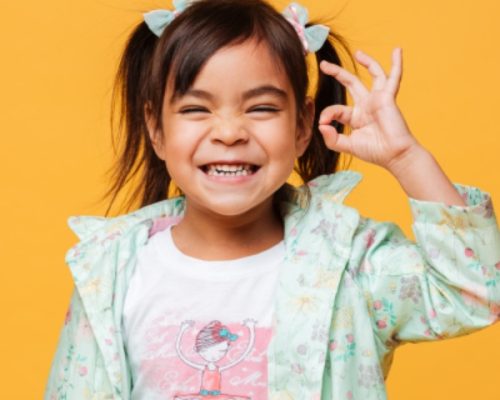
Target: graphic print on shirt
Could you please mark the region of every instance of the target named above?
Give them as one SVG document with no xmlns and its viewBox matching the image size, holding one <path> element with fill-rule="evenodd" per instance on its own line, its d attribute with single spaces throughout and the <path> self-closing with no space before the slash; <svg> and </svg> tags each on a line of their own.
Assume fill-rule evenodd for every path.
<svg viewBox="0 0 500 400">
<path fill-rule="evenodd" d="M 176 350 L 179 357 L 185 364 L 201 372 L 201 385 L 198 393 L 176 394 L 174 400 L 200 400 L 208 396 L 212 399 L 250 400 L 250 397 L 233 394 L 222 393 L 221 388 L 222 372 L 231 368 L 242 362 L 251 351 L 254 345 L 255 339 L 255 320 L 247 319 L 243 323 L 249 329 L 250 338 L 245 350 L 237 359 L 223 366 L 219 364 L 225 358 L 232 343 L 238 341 L 238 335 L 232 332 L 219 321 L 212 321 L 201 329 L 197 334 L 194 348 L 196 352 L 204 361 L 204 363 L 196 363 L 189 359 L 183 354 L 180 344 L 185 331 L 194 325 L 194 321 L 184 321 L 181 326 L 176 343 Z"/>
<path fill-rule="evenodd" d="M 141 357 L 140 373 L 143 377 L 142 386 L 148 390 L 150 397 L 172 400 L 209 400 L 230 399 L 239 400 L 267 400 L 267 350 L 272 334 L 271 326 L 256 327 L 256 319 L 246 319 L 242 322 L 228 323 L 224 324 L 218 320 L 192 321 L 185 321 L 178 325 L 171 325 L 172 314 L 152 320 L 144 338 L 147 344 Z"/>
</svg>

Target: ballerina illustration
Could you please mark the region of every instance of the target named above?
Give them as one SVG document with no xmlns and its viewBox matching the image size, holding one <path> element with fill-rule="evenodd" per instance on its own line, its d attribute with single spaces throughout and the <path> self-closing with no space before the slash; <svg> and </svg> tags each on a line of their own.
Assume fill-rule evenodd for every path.
<svg viewBox="0 0 500 400">
<path fill-rule="evenodd" d="M 201 385 L 198 393 L 176 394 L 173 400 L 252 400 L 247 396 L 222 393 L 221 389 L 222 377 L 222 372 L 231 368 L 243 361 L 253 348 L 255 341 L 255 328 L 256 320 L 248 319 L 243 322 L 249 332 L 249 342 L 243 354 L 233 362 L 223 366 L 216 364 L 226 356 L 232 343 L 238 340 L 238 335 L 230 332 L 230 330 L 219 321 L 216 320 L 212 321 L 201 329 L 196 336 L 194 349 L 206 363 L 200 364 L 194 362 L 190 360 L 182 353 L 181 346 L 181 340 L 186 330 L 194 325 L 194 321 L 186 321 L 182 322 L 176 341 L 176 353 L 183 362 L 191 367 L 201 371 Z"/>
</svg>

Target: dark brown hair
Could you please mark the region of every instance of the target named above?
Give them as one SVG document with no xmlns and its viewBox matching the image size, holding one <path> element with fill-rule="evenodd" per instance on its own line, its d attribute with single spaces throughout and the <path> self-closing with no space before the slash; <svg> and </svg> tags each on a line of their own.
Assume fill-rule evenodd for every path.
<svg viewBox="0 0 500 400">
<path fill-rule="evenodd" d="M 176 17 L 159 38 L 152 33 L 144 22 L 140 23 L 129 37 L 117 72 L 113 96 L 112 121 L 116 122 L 116 105 L 119 104 L 118 137 L 124 141 L 117 160 L 111 169 L 112 185 L 103 198 L 112 197 L 106 214 L 107 216 L 118 195 L 131 180 L 134 188 L 126 203 L 129 210 L 139 198 L 141 207 L 167 198 L 170 192 L 171 180 L 163 160 L 159 159 L 155 153 L 148 134 L 144 110 L 147 103 L 152 117 L 161 129 L 161 115 L 167 80 L 173 82 L 173 95 L 181 95 L 188 91 L 204 64 L 221 48 L 253 39 L 266 43 L 271 53 L 288 77 L 294 92 L 296 101 L 298 124 L 304 123 L 305 107 L 309 83 L 307 62 L 301 42 L 294 28 L 279 12 L 262 0 L 198 0 Z M 297 162 L 297 171 L 304 183 L 320 175 L 335 172 L 340 154 L 327 148 L 318 129 L 319 113 L 327 106 L 333 104 L 346 104 L 346 90 L 339 82 L 319 70 L 320 60 L 326 60 L 341 66 L 340 54 L 333 43 L 348 56 L 352 63 L 353 58 L 345 40 L 338 34 L 331 31 L 329 38 L 315 55 L 318 68 L 318 81 L 315 99 L 316 114 L 314 118 L 312 139 L 307 149 Z M 332 124 L 341 134 L 345 128 L 335 120 Z M 113 137 L 113 147 L 117 148 Z"/>
</svg>

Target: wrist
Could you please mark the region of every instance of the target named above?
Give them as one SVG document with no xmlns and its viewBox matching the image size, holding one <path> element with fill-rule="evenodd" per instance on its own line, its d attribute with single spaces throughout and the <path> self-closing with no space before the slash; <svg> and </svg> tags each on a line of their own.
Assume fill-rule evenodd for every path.
<svg viewBox="0 0 500 400">
<path fill-rule="evenodd" d="M 408 196 L 416 200 L 420 200 L 438 202 L 442 202 L 448 205 L 455 205 L 464 206 L 465 202 L 439 165 L 434 157 L 431 153 L 421 146 L 417 146 L 393 163 L 388 169 L 398 181 L 402 188 Z"/>
<path fill-rule="evenodd" d="M 396 158 L 392 160 L 388 165 L 386 169 L 394 176 L 398 179 L 408 174 L 412 169 L 424 167 L 429 164 L 433 157 L 431 153 L 417 142 L 410 147 Z"/>
</svg>

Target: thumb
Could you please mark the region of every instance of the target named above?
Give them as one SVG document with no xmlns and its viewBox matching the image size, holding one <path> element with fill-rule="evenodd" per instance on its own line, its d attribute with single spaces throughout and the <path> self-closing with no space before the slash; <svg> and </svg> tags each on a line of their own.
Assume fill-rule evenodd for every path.
<svg viewBox="0 0 500 400">
<path fill-rule="evenodd" d="M 339 134 L 334 126 L 321 124 L 318 127 L 323 137 L 326 146 L 331 150 L 341 153 L 347 153 L 351 154 L 350 147 L 350 138 L 349 138 L 343 134 Z"/>
</svg>

